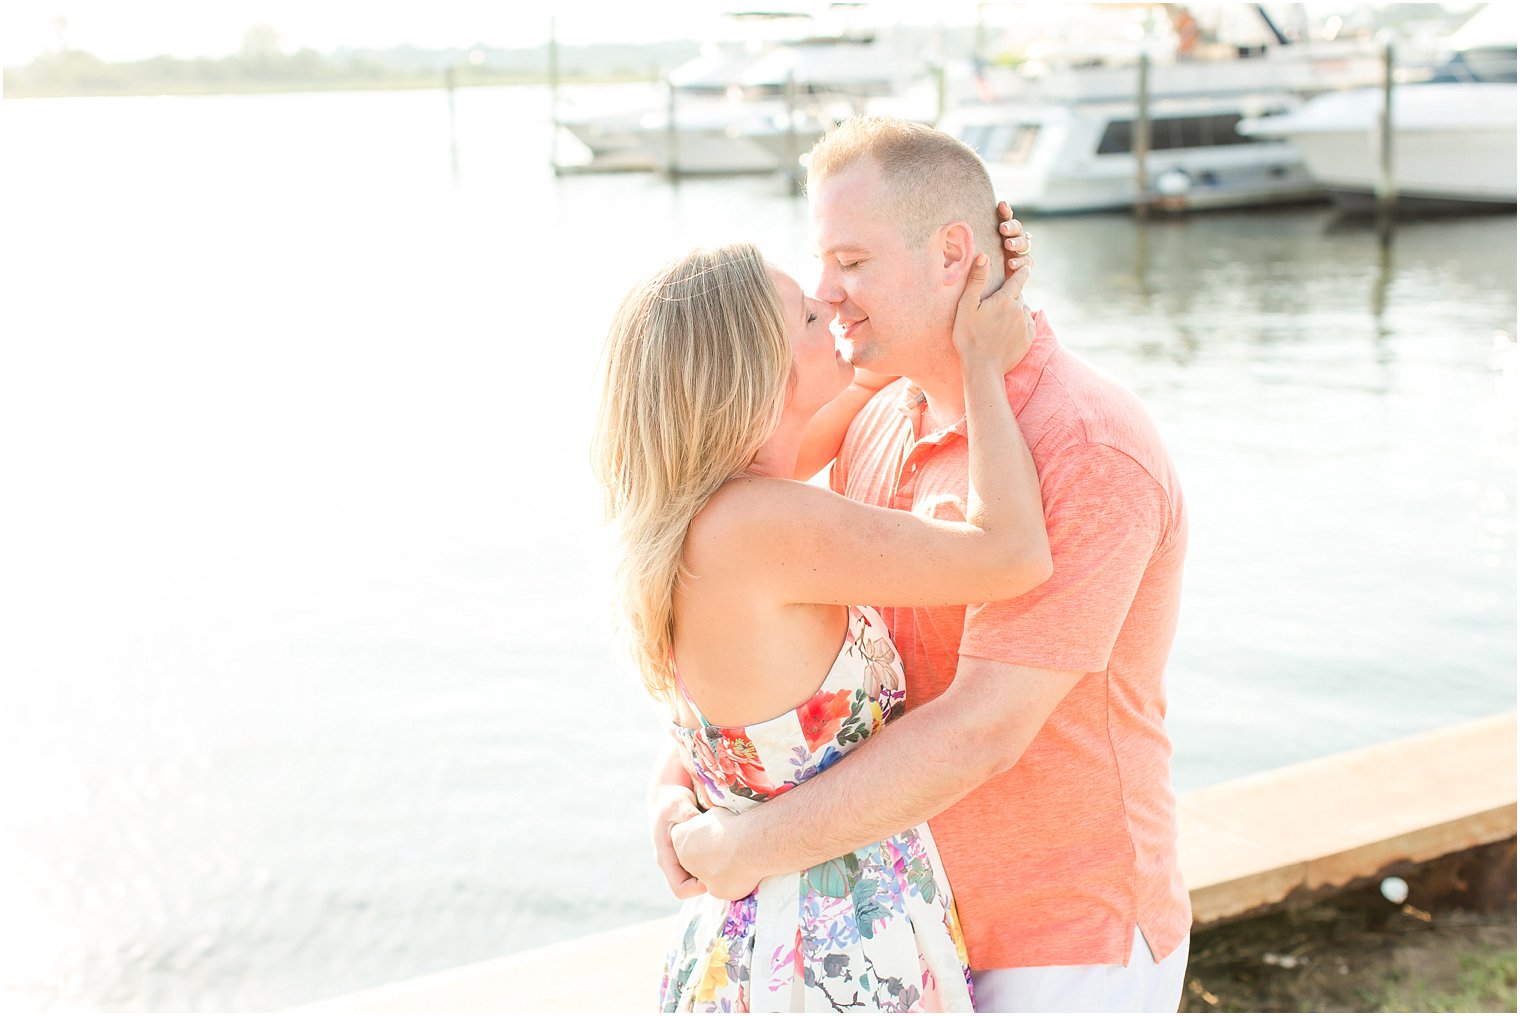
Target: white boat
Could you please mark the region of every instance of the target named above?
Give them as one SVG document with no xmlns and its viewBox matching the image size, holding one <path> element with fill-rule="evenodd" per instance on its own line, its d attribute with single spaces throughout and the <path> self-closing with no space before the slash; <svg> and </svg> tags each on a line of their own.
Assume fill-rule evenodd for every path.
<svg viewBox="0 0 1520 1016">
<path fill-rule="evenodd" d="M 1399 203 L 1415 207 L 1514 206 L 1516 202 L 1516 87 L 1515 83 L 1453 82 L 1395 85 L 1392 103 L 1392 177 Z M 1294 113 L 1248 122 L 1240 128 L 1253 136 L 1282 138 L 1291 141 L 1301 152 L 1310 172 L 1338 202 L 1350 207 L 1370 207 L 1380 169 L 1378 124 L 1384 96 L 1378 88 L 1319 96 Z"/>
<path fill-rule="evenodd" d="M 780 153 L 768 141 L 785 137 L 785 123 L 797 114 L 782 100 L 739 97 L 726 100 L 676 105 L 674 121 L 666 111 L 647 113 L 631 133 L 632 141 L 658 171 L 680 176 L 765 173 L 778 171 L 782 165 Z M 805 150 L 820 131 L 807 124 L 795 133 Z"/>
<path fill-rule="evenodd" d="M 1516 205 L 1516 50 L 1512 22 L 1494 5 L 1479 13 L 1454 39 L 1456 51 L 1428 82 L 1394 83 L 1390 113 L 1392 136 L 1392 180 L 1400 207 L 1418 210 L 1504 209 Z M 1309 170 L 1339 204 L 1356 209 L 1372 208 L 1381 166 L 1379 150 L 1383 89 L 1364 88 L 1316 97 L 1292 113 L 1253 120 L 1241 125 L 1241 131 L 1253 137 L 1288 139 L 1300 150 Z"/>
<path fill-rule="evenodd" d="M 584 146 L 589 154 L 589 168 L 655 170 L 663 164 L 643 139 L 653 131 L 667 132 L 671 109 L 675 109 L 678 132 L 687 129 L 700 133 L 730 118 L 746 102 L 742 84 L 745 71 L 764 54 L 759 44 L 706 42 L 698 56 L 669 72 L 663 95 L 632 107 L 609 111 L 601 107 L 589 112 L 560 111 L 556 122 Z"/>
<path fill-rule="evenodd" d="M 1219 59 L 1181 58 L 1175 40 L 1155 40 L 1127 44 L 1128 62 L 1112 64 L 1113 55 L 1068 51 L 1011 81 L 994 79 L 993 94 L 960 105 L 940 124 L 976 149 L 986 161 L 997 193 L 1021 212 L 1067 213 L 1129 208 L 1139 199 L 1175 209 L 1208 209 L 1310 200 L 1323 194 L 1293 144 L 1284 140 L 1243 135 L 1236 128 L 1240 121 L 1298 109 L 1305 91 L 1375 80 L 1378 64 L 1344 45 L 1302 44 L 1236 48 L 1215 44 Z M 1138 177 L 1134 145 L 1139 115 L 1139 47 L 1155 54 L 1146 78 L 1151 138 L 1143 183 Z"/>
<path fill-rule="evenodd" d="M 592 163 L 611 167 L 642 166 L 675 175 L 766 173 L 792 166 L 826 129 L 848 115 L 893 102 L 927 78 L 920 60 L 898 51 L 893 34 L 857 23 L 863 4 L 833 3 L 819 17 L 794 11 L 751 11 L 729 14 L 730 30 L 742 28 L 740 41 L 706 43 L 701 55 L 669 73 L 662 99 L 637 109 L 591 115 L 559 115 L 558 122 L 588 149 Z"/>
<path fill-rule="evenodd" d="M 1133 100 L 1076 103 L 1040 101 L 1006 107 L 982 106 L 961 108 L 944 126 L 984 156 L 997 194 L 1021 213 L 1073 213 L 1132 207 L 1140 191 L 1133 148 L 1137 107 Z M 1232 207 L 1313 199 L 1320 191 L 1291 143 L 1243 138 L 1234 128 L 1246 115 L 1291 110 L 1301 101 L 1288 92 L 1242 95 L 1192 95 L 1158 99 L 1150 104 L 1151 146 L 1146 162 L 1145 196 L 1157 196 L 1172 207 L 1196 209 Z"/>
<path fill-rule="evenodd" d="M 602 170 L 653 170 L 656 164 L 637 142 L 635 130 L 640 119 L 641 113 L 625 113 L 581 115 L 573 114 L 559 116 L 558 125 L 572 135 L 585 149 L 587 154 L 583 163 L 569 163 L 560 168 L 572 168 Z"/>
<path fill-rule="evenodd" d="M 644 119 L 636 139 L 662 171 L 675 175 L 772 172 L 795 166 L 799 155 L 809 149 L 825 130 L 852 114 L 873 111 L 882 103 L 896 103 L 903 94 L 921 94 L 926 71 L 919 61 L 897 53 L 890 39 L 871 31 L 836 31 L 791 40 L 769 48 L 735 76 L 738 80 L 721 101 L 687 107 L 684 97 L 677 95 L 673 131 L 668 111 L 655 111 Z"/>
</svg>

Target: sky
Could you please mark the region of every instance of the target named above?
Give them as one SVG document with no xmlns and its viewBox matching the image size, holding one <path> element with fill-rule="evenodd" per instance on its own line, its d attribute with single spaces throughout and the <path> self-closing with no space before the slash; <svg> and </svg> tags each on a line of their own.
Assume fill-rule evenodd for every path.
<svg viewBox="0 0 1520 1016">
<path fill-rule="evenodd" d="M 547 40 L 552 14 L 560 41 L 569 44 L 612 41 L 645 42 L 676 38 L 700 39 L 722 34 L 723 13 L 747 6 L 715 0 L 545 0 L 523 3 L 508 0 L 434 0 L 424 3 L 384 4 L 352 0 L 69 0 L 7 0 L 0 8 L 0 63 L 19 66 L 64 44 L 116 62 L 158 56 L 221 56 L 238 50 L 249 27 L 261 24 L 275 27 L 286 51 L 308 47 L 325 52 L 341 46 L 383 48 L 405 43 L 425 48 L 464 47 L 478 43 L 505 48 L 531 47 Z M 972 24 L 977 18 L 976 0 L 874 0 L 859 13 L 877 23 Z M 1011 16 L 1037 20 L 1054 16 L 1055 5 L 1044 3 L 979 5 L 990 10 L 988 21 L 999 21 Z M 747 5 L 748 9 L 822 11 L 829 6 L 824 0 L 778 0 Z M 1349 8 L 1363 5 L 1310 3 L 1309 9 Z"/>
<path fill-rule="evenodd" d="M 717 29 L 723 13 L 737 5 L 700 0 L 555 0 L 523 4 L 508 0 L 431 0 L 427 3 L 382 4 L 352 0 L 116 0 L 9 0 L 0 11 L 0 61 L 15 66 L 59 47 L 60 31 L 70 48 L 81 49 L 108 60 L 135 60 L 163 54 L 183 57 L 224 55 L 240 48 L 246 29 L 255 24 L 269 24 L 279 31 L 283 48 L 387 47 L 407 42 L 424 48 L 472 45 L 477 42 L 508 48 L 532 46 L 547 40 L 551 13 L 561 42 L 571 44 L 612 41 L 645 42 L 676 38 L 701 38 Z M 974 20 L 976 4 L 967 0 L 943 0 L 935 5 L 902 1 L 871 4 L 876 17 L 918 21 L 959 13 L 964 24 Z M 820 10 L 824 3 L 784 2 L 751 5 L 755 8 Z"/>
</svg>

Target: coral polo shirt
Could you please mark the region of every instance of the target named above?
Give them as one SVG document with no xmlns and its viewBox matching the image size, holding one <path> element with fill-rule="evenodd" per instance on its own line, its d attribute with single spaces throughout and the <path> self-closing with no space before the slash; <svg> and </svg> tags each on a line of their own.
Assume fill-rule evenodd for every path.
<svg viewBox="0 0 1520 1016">
<path fill-rule="evenodd" d="M 1137 924 L 1158 962 L 1178 947 L 1191 926 L 1190 906 L 1176 855 L 1177 830 L 1165 717 L 1164 668 L 1177 624 L 1187 524 L 1175 469 L 1149 416 L 1133 394 L 1061 348 L 1043 314 L 1037 314 L 1033 347 L 1006 379 L 1009 398 L 1038 469 L 1054 571 L 1047 583 L 1016 599 L 967 607 L 881 607 L 905 662 L 909 709 L 939 696 L 954 678 L 960 656 L 1083 674 L 1016 763 L 931 821 L 975 969 L 1088 964 L 1126 964 Z M 853 423 L 830 476 L 833 489 L 859 501 L 963 521 L 969 481 L 965 421 L 947 431 L 924 435 L 922 402 L 900 381 L 878 393 Z"/>
</svg>

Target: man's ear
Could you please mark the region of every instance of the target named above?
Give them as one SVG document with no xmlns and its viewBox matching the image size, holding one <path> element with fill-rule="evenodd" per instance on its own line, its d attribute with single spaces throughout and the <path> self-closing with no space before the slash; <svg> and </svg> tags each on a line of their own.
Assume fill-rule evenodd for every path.
<svg viewBox="0 0 1520 1016">
<path fill-rule="evenodd" d="M 945 285 L 963 285 L 977 252 L 971 228 L 965 222 L 955 221 L 941 227 L 937 238 L 940 249 L 944 271 L 943 281 Z"/>
</svg>

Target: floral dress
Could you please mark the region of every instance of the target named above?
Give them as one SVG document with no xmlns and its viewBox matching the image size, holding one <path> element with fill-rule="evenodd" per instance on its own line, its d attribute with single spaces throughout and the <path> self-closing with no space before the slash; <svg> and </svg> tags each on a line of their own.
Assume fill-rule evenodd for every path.
<svg viewBox="0 0 1520 1016">
<path fill-rule="evenodd" d="M 819 1011 L 971 1011 L 970 973 L 954 904 L 926 823 L 808 870 L 764 879 L 750 896 L 730 903 L 705 895 L 686 901 L 665 963 L 660 1005 L 665 1012 Z M 782 793 L 831 766 L 899 712 L 905 697 L 902 664 L 880 615 L 870 607 L 851 607 L 844 645 L 817 693 L 794 710 L 747 727 L 715 727 L 692 704 L 702 728 L 673 727 L 701 805 L 741 812 Z"/>
</svg>

